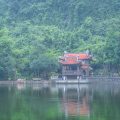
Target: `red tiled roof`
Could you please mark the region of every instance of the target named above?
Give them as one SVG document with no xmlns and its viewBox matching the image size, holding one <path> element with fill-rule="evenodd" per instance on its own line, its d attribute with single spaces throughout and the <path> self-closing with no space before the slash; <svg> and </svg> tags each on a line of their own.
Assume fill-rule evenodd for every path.
<svg viewBox="0 0 120 120">
<path fill-rule="evenodd" d="M 62 64 L 79 64 L 81 61 L 82 60 L 90 59 L 91 57 L 91 56 L 85 53 L 80 53 L 78 54 L 74 53 L 76 54 L 71 53 L 68 53 L 64 54 L 64 55 L 59 62 Z"/>
<path fill-rule="evenodd" d="M 73 54 L 67 53 L 69 54 L 64 54 L 64 57 L 78 57 L 80 60 L 85 59 L 89 59 L 90 57 L 91 56 L 85 53 Z"/>
</svg>

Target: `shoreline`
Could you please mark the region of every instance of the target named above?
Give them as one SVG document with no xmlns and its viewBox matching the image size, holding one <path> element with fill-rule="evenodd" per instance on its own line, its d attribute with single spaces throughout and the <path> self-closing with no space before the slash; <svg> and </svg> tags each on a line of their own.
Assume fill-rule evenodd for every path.
<svg viewBox="0 0 120 120">
<path fill-rule="evenodd" d="M 0 81 L 0 85 L 3 84 L 14 84 L 12 85 L 17 84 L 48 84 L 52 81 L 41 80 L 43 81 L 35 81 L 31 80 L 21 81 L 10 80 L 12 81 L 6 80 L 4 81 Z"/>
<path fill-rule="evenodd" d="M 42 80 L 38 81 L 30 80 L 21 81 L 13 80 L 9 81 L 9 80 L 0 81 L 0 85 L 9 84 L 7 85 L 12 84 L 10 85 L 19 84 L 84 84 L 82 83 L 86 84 L 99 83 L 103 82 L 101 83 L 117 83 L 115 82 L 120 83 L 120 77 L 85 77 L 87 78 L 83 78 L 79 80 L 69 79 L 71 80 L 63 80 L 59 79 L 49 80 Z"/>
</svg>

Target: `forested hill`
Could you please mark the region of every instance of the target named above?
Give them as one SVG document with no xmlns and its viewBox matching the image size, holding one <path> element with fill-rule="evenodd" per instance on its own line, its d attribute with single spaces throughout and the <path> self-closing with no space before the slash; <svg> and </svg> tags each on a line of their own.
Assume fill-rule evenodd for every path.
<svg viewBox="0 0 120 120">
<path fill-rule="evenodd" d="M 92 52 L 96 60 L 92 63 L 94 69 L 102 67 L 111 69 L 112 67 L 114 72 L 119 72 L 120 60 L 120 0 L 0 0 L 0 78 L 2 79 L 15 78 L 23 76 L 25 77 L 40 76 L 49 76 L 53 72 L 58 71 L 58 64 L 57 59 L 64 51 L 73 52 L 79 52 L 84 51 L 88 49 Z"/>
<path fill-rule="evenodd" d="M 6 24 L 11 26 L 12 25 L 15 23 L 27 21 L 31 22 L 32 24 L 41 25 L 53 25 L 57 26 L 61 28 L 75 28 L 82 25 L 87 17 L 90 17 L 97 22 L 99 22 L 113 18 L 115 18 L 119 16 L 120 10 L 119 11 L 120 5 L 120 1 L 118 0 L 0 0 L 0 5 L 2 6 L 0 10 L 1 15 L 1 21 Z"/>
</svg>

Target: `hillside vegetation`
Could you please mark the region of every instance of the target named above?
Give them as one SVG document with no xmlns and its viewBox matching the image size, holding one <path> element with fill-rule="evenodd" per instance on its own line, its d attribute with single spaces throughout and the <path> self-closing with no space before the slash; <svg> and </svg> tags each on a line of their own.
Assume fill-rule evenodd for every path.
<svg viewBox="0 0 120 120">
<path fill-rule="evenodd" d="M 38 76 L 45 77 L 49 76 L 53 72 L 57 72 L 59 67 L 58 60 L 58 56 L 61 55 L 64 51 L 73 52 L 81 52 L 86 50 L 90 50 L 93 55 L 95 59 L 92 63 L 92 67 L 96 70 L 104 68 L 105 71 L 111 71 L 119 73 L 120 71 L 120 0 L 0 0 L 0 77 L 2 80 L 9 79 L 15 79 L 19 77 L 34 77 Z"/>
</svg>

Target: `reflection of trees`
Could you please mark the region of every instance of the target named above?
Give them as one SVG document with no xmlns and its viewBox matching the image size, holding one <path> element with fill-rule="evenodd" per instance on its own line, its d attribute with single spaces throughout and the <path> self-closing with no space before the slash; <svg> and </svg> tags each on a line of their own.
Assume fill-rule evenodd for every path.
<svg viewBox="0 0 120 120">
<path fill-rule="evenodd" d="M 58 109 L 57 107 L 59 103 L 58 104 L 58 100 L 55 102 L 49 101 L 49 100 L 51 97 L 51 93 L 49 89 L 50 88 L 43 89 L 36 91 L 34 91 L 30 88 L 20 91 L 19 91 L 14 87 L 9 91 L 7 87 L 3 88 L 2 89 L 2 94 L 0 94 L 1 98 L 0 96 L 1 103 L 0 101 L 0 120 L 41 120 L 55 120 L 59 118 L 60 114 L 58 114 Z M 56 97 L 56 94 L 52 95 Z"/>
<path fill-rule="evenodd" d="M 0 85 L 0 120 L 9 120 L 10 116 L 11 116 L 10 111 L 11 104 L 10 104 L 12 101 L 12 94 L 11 97 L 8 93 L 8 88 L 6 87 L 1 86 L 3 87 L 1 87 Z M 7 112 L 7 116 L 6 114 Z"/>
<path fill-rule="evenodd" d="M 92 106 L 91 104 L 92 108 L 91 119 L 94 120 L 119 120 L 120 118 L 120 89 L 119 85 L 115 85 L 115 87 L 113 84 L 111 85 L 104 86 L 106 85 L 100 86 L 99 84 L 99 86 L 95 88 L 94 86 L 93 91 L 93 97 Z"/>
</svg>

